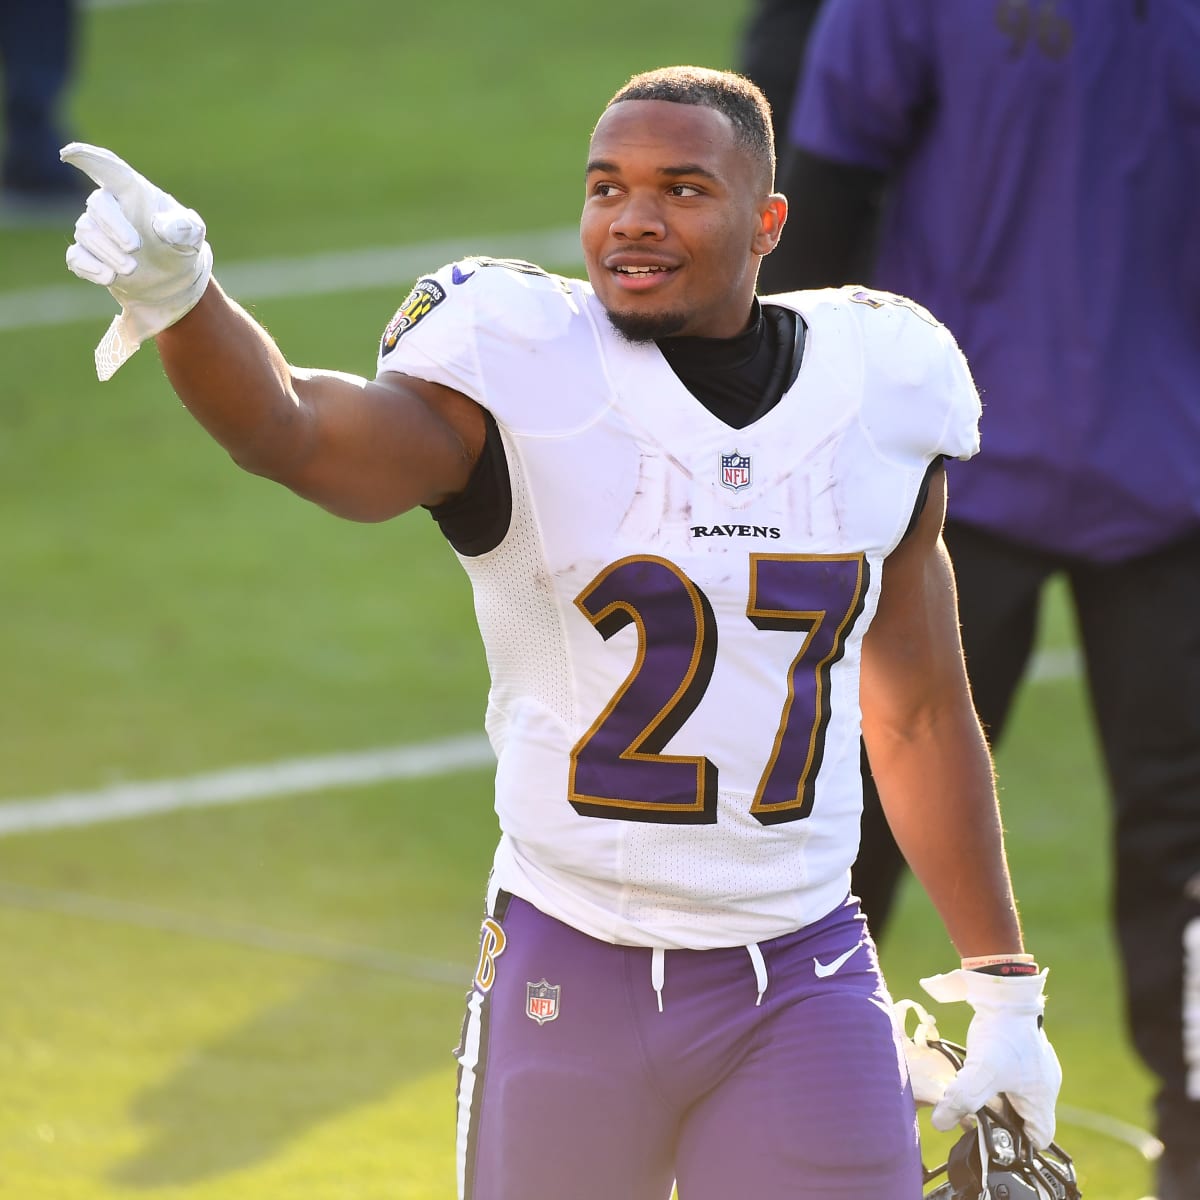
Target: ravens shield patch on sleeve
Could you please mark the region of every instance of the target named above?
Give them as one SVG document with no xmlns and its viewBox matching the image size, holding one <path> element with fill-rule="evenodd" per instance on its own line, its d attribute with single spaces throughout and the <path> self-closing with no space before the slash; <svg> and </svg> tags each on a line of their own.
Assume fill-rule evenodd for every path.
<svg viewBox="0 0 1200 1200">
<path fill-rule="evenodd" d="M 381 341 L 381 355 L 385 355 L 394 349 L 401 336 L 413 327 L 446 298 L 446 291 L 438 281 L 431 277 L 424 277 L 418 281 L 386 327 Z"/>
</svg>

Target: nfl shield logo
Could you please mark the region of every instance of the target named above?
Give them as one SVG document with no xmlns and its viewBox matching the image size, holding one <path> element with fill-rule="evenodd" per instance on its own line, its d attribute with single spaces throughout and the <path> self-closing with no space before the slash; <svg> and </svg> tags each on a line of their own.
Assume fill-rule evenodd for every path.
<svg viewBox="0 0 1200 1200">
<path fill-rule="evenodd" d="M 751 460 L 749 456 L 742 455 L 735 449 L 731 454 L 721 454 L 721 464 L 720 481 L 722 485 L 732 490 L 736 491 L 748 486 L 751 481 Z"/>
<path fill-rule="evenodd" d="M 527 983 L 526 1015 L 541 1025 L 556 1019 L 559 1013 L 559 1003 L 560 985 L 549 985 L 543 978 L 539 983 Z"/>
</svg>

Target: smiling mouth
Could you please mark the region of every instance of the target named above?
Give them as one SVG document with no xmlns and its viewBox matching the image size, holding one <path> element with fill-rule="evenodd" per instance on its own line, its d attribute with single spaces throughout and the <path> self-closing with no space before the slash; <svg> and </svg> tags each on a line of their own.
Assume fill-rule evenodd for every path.
<svg viewBox="0 0 1200 1200">
<path fill-rule="evenodd" d="M 666 285 L 678 272 L 678 268 L 674 266 L 654 264 L 619 264 L 609 268 L 610 276 L 618 289 L 626 295 L 647 294 L 657 294 L 658 290 Z"/>
</svg>

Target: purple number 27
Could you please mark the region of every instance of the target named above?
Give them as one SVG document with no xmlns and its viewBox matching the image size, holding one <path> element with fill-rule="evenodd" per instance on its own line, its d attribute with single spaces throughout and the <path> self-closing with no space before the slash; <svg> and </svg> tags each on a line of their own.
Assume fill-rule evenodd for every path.
<svg viewBox="0 0 1200 1200">
<path fill-rule="evenodd" d="M 718 768 L 706 757 L 662 753 L 664 748 L 695 711 L 711 681 L 718 654 L 718 622 L 707 596 L 675 564 L 655 556 L 629 556 L 608 566 L 580 594 L 574 602 L 606 641 L 631 623 L 637 627 L 637 655 L 632 668 L 603 711 L 571 751 L 570 802 L 581 815 L 653 822 L 704 824 L 715 822 Z M 831 710 L 830 675 L 863 608 L 869 568 L 863 555 L 830 556 L 752 554 L 746 617 L 758 630 L 796 631 L 801 641 L 788 669 L 787 693 L 770 756 L 760 776 L 750 811 L 764 826 L 808 817 Z M 731 691 L 726 702 L 737 705 L 742 697 Z"/>
</svg>

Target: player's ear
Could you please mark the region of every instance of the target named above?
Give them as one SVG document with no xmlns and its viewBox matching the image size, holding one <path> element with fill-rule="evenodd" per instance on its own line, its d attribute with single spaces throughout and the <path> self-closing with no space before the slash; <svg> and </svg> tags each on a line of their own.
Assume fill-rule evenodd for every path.
<svg viewBox="0 0 1200 1200">
<path fill-rule="evenodd" d="M 761 256 L 770 253 L 777 244 L 787 219 L 787 198 L 779 193 L 773 193 L 766 197 L 759 211 L 759 219 L 752 246 L 753 252 Z"/>
</svg>

